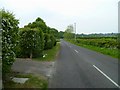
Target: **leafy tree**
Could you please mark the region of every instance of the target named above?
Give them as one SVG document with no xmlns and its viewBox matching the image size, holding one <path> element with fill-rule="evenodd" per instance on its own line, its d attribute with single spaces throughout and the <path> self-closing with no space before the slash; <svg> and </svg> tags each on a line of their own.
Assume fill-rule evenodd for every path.
<svg viewBox="0 0 120 90">
<path fill-rule="evenodd" d="M 73 25 L 69 25 L 65 31 L 64 36 L 65 39 L 73 39 L 74 38 L 73 29 Z"/>
<path fill-rule="evenodd" d="M 41 29 L 44 34 L 44 41 L 42 46 L 44 46 L 44 50 L 49 49 L 51 49 L 55 44 L 56 46 L 56 38 L 59 38 L 58 32 L 55 28 L 51 28 L 47 26 L 43 20 L 39 17 L 34 21 L 35 22 L 30 23 L 23 28 L 27 28 L 25 27 L 33 29 L 36 28 L 41 31 Z"/>
<path fill-rule="evenodd" d="M 44 46 L 44 50 L 46 50 L 50 48 L 50 42 L 51 44 L 50 35 L 46 33 L 44 35 L 44 43 L 45 41 Z"/>
<path fill-rule="evenodd" d="M 20 37 L 21 35 L 20 42 L 21 52 L 24 58 L 25 57 L 31 57 L 29 58 L 35 57 L 43 54 L 42 53 L 42 52 L 44 48 L 44 40 L 42 31 L 34 28 L 35 29 L 27 28 L 23 28 L 20 32 Z"/>
<path fill-rule="evenodd" d="M 15 49 L 17 44 L 15 43 L 17 43 L 18 29 L 18 25 L 19 23 L 17 19 L 15 19 L 15 16 L 11 13 L 7 11 L 3 10 L 0 10 L 0 13 L 2 13 L 2 23 L 1 21 L 2 28 L 2 58 L 3 66 L 2 70 L 3 68 L 2 72 L 3 70 L 3 75 L 2 75 L 5 80 L 8 72 L 9 73 L 11 69 L 11 67 L 13 63 L 15 60 L 16 55 L 15 54 Z"/>
<path fill-rule="evenodd" d="M 59 38 L 64 38 L 64 33 L 65 32 L 61 31 L 59 33 Z"/>
<path fill-rule="evenodd" d="M 37 28 L 43 31 L 43 33 L 47 33 L 47 26 L 45 22 L 44 23 L 44 19 L 43 21 L 39 16 L 33 23 L 30 23 L 24 27 L 35 28 Z"/>
<path fill-rule="evenodd" d="M 50 34 L 54 36 L 55 38 L 59 38 L 58 32 L 59 31 L 54 28 L 50 28 Z"/>
<path fill-rule="evenodd" d="M 54 36 L 52 35 L 50 35 L 51 43 L 51 48 L 56 45 L 56 40 Z"/>
</svg>

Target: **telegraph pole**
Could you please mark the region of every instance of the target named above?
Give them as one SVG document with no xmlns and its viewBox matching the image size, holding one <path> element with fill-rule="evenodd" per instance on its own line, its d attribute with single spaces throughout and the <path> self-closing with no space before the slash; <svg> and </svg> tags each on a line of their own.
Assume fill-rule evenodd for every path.
<svg viewBox="0 0 120 90">
<path fill-rule="evenodd" d="M 76 40 L 76 23 L 74 23 L 74 27 L 75 33 L 75 42 Z"/>
</svg>

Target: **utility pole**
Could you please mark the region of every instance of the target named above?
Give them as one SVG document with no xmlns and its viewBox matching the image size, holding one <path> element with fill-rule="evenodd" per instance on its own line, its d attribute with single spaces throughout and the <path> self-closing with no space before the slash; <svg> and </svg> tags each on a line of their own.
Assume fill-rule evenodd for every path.
<svg viewBox="0 0 120 90">
<path fill-rule="evenodd" d="M 74 27 L 75 33 L 75 42 L 76 40 L 76 23 L 74 23 Z"/>
</svg>

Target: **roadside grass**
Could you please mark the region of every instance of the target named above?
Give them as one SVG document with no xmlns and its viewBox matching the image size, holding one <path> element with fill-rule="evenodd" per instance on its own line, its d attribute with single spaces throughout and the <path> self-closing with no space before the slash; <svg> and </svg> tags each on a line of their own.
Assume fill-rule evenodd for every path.
<svg viewBox="0 0 120 90">
<path fill-rule="evenodd" d="M 51 49 L 47 50 L 44 51 L 44 53 L 45 57 L 41 57 L 33 58 L 33 60 L 42 61 L 51 61 L 55 60 L 56 57 L 59 51 L 60 47 L 60 42 L 57 42 L 56 46 Z"/>
<path fill-rule="evenodd" d="M 38 90 L 41 89 L 39 90 L 43 89 L 41 90 L 47 90 L 48 86 L 48 82 L 45 78 L 38 76 L 37 76 L 30 74 L 19 74 L 15 75 L 15 77 L 20 78 L 29 78 L 29 80 L 27 80 L 24 84 L 16 83 L 15 82 L 11 80 L 7 81 L 4 85 L 4 88 L 17 88 L 15 89 L 19 88 L 17 89 L 22 88 L 34 88 Z"/>
<path fill-rule="evenodd" d="M 79 44 L 79 46 L 83 46 L 82 47 L 90 49 L 101 53 L 107 55 L 111 56 L 115 58 L 118 58 L 118 49 L 114 49 L 104 48 L 94 46 L 88 45 L 83 45 Z"/>
<path fill-rule="evenodd" d="M 103 54 L 108 55 L 115 58 L 118 58 L 119 54 L 119 50 L 117 49 L 103 48 L 104 47 L 100 48 L 102 47 L 98 47 L 90 45 L 81 44 L 76 42 L 72 40 L 68 40 L 70 41 L 66 40 L 69 42 L 74 44 L 78 46 L 79 46 L 92 50 L 99 52 Z"/>
</svg>

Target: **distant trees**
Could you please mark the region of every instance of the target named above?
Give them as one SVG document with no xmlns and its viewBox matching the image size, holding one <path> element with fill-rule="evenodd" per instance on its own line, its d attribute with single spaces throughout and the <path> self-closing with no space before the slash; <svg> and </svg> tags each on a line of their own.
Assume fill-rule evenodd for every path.
<svg viewBox="0 0 120 90">
<path fill-rule="evenodd" d="M 65 31 L 64 34 L 64 38 L 67 39 L 73 39 L 74 37 L 73 29 L 73 25 L 69 25 Z"/>
<path fill-rule="evenodd" d="M 64 33 L 65 32 L 61 31 L 59 33 L 59 38 L 64 38 Z"/>
<path fill-rule="evenodd" d="M 15 60 L 16 54 L 15 56 L 15 51 L 17 44 L 17 42 L 18 38 L 17 40 L 18 34 L 18 25 L 19 23 L 17 19 L 16 20 L 13 14 L 9 12 L 4 10 L 0 10 L 0 12 L 2 15 L 1 21 L 2 31 L 2 67 L 3 71 L 2 69 L 3 74 L 3 78 L 6 79 L 7 79 L 6 76 L 7 78 L 7 73 L 9 73 L 11 69 L 11 67 L 13 63 Z"/>
</svg>

